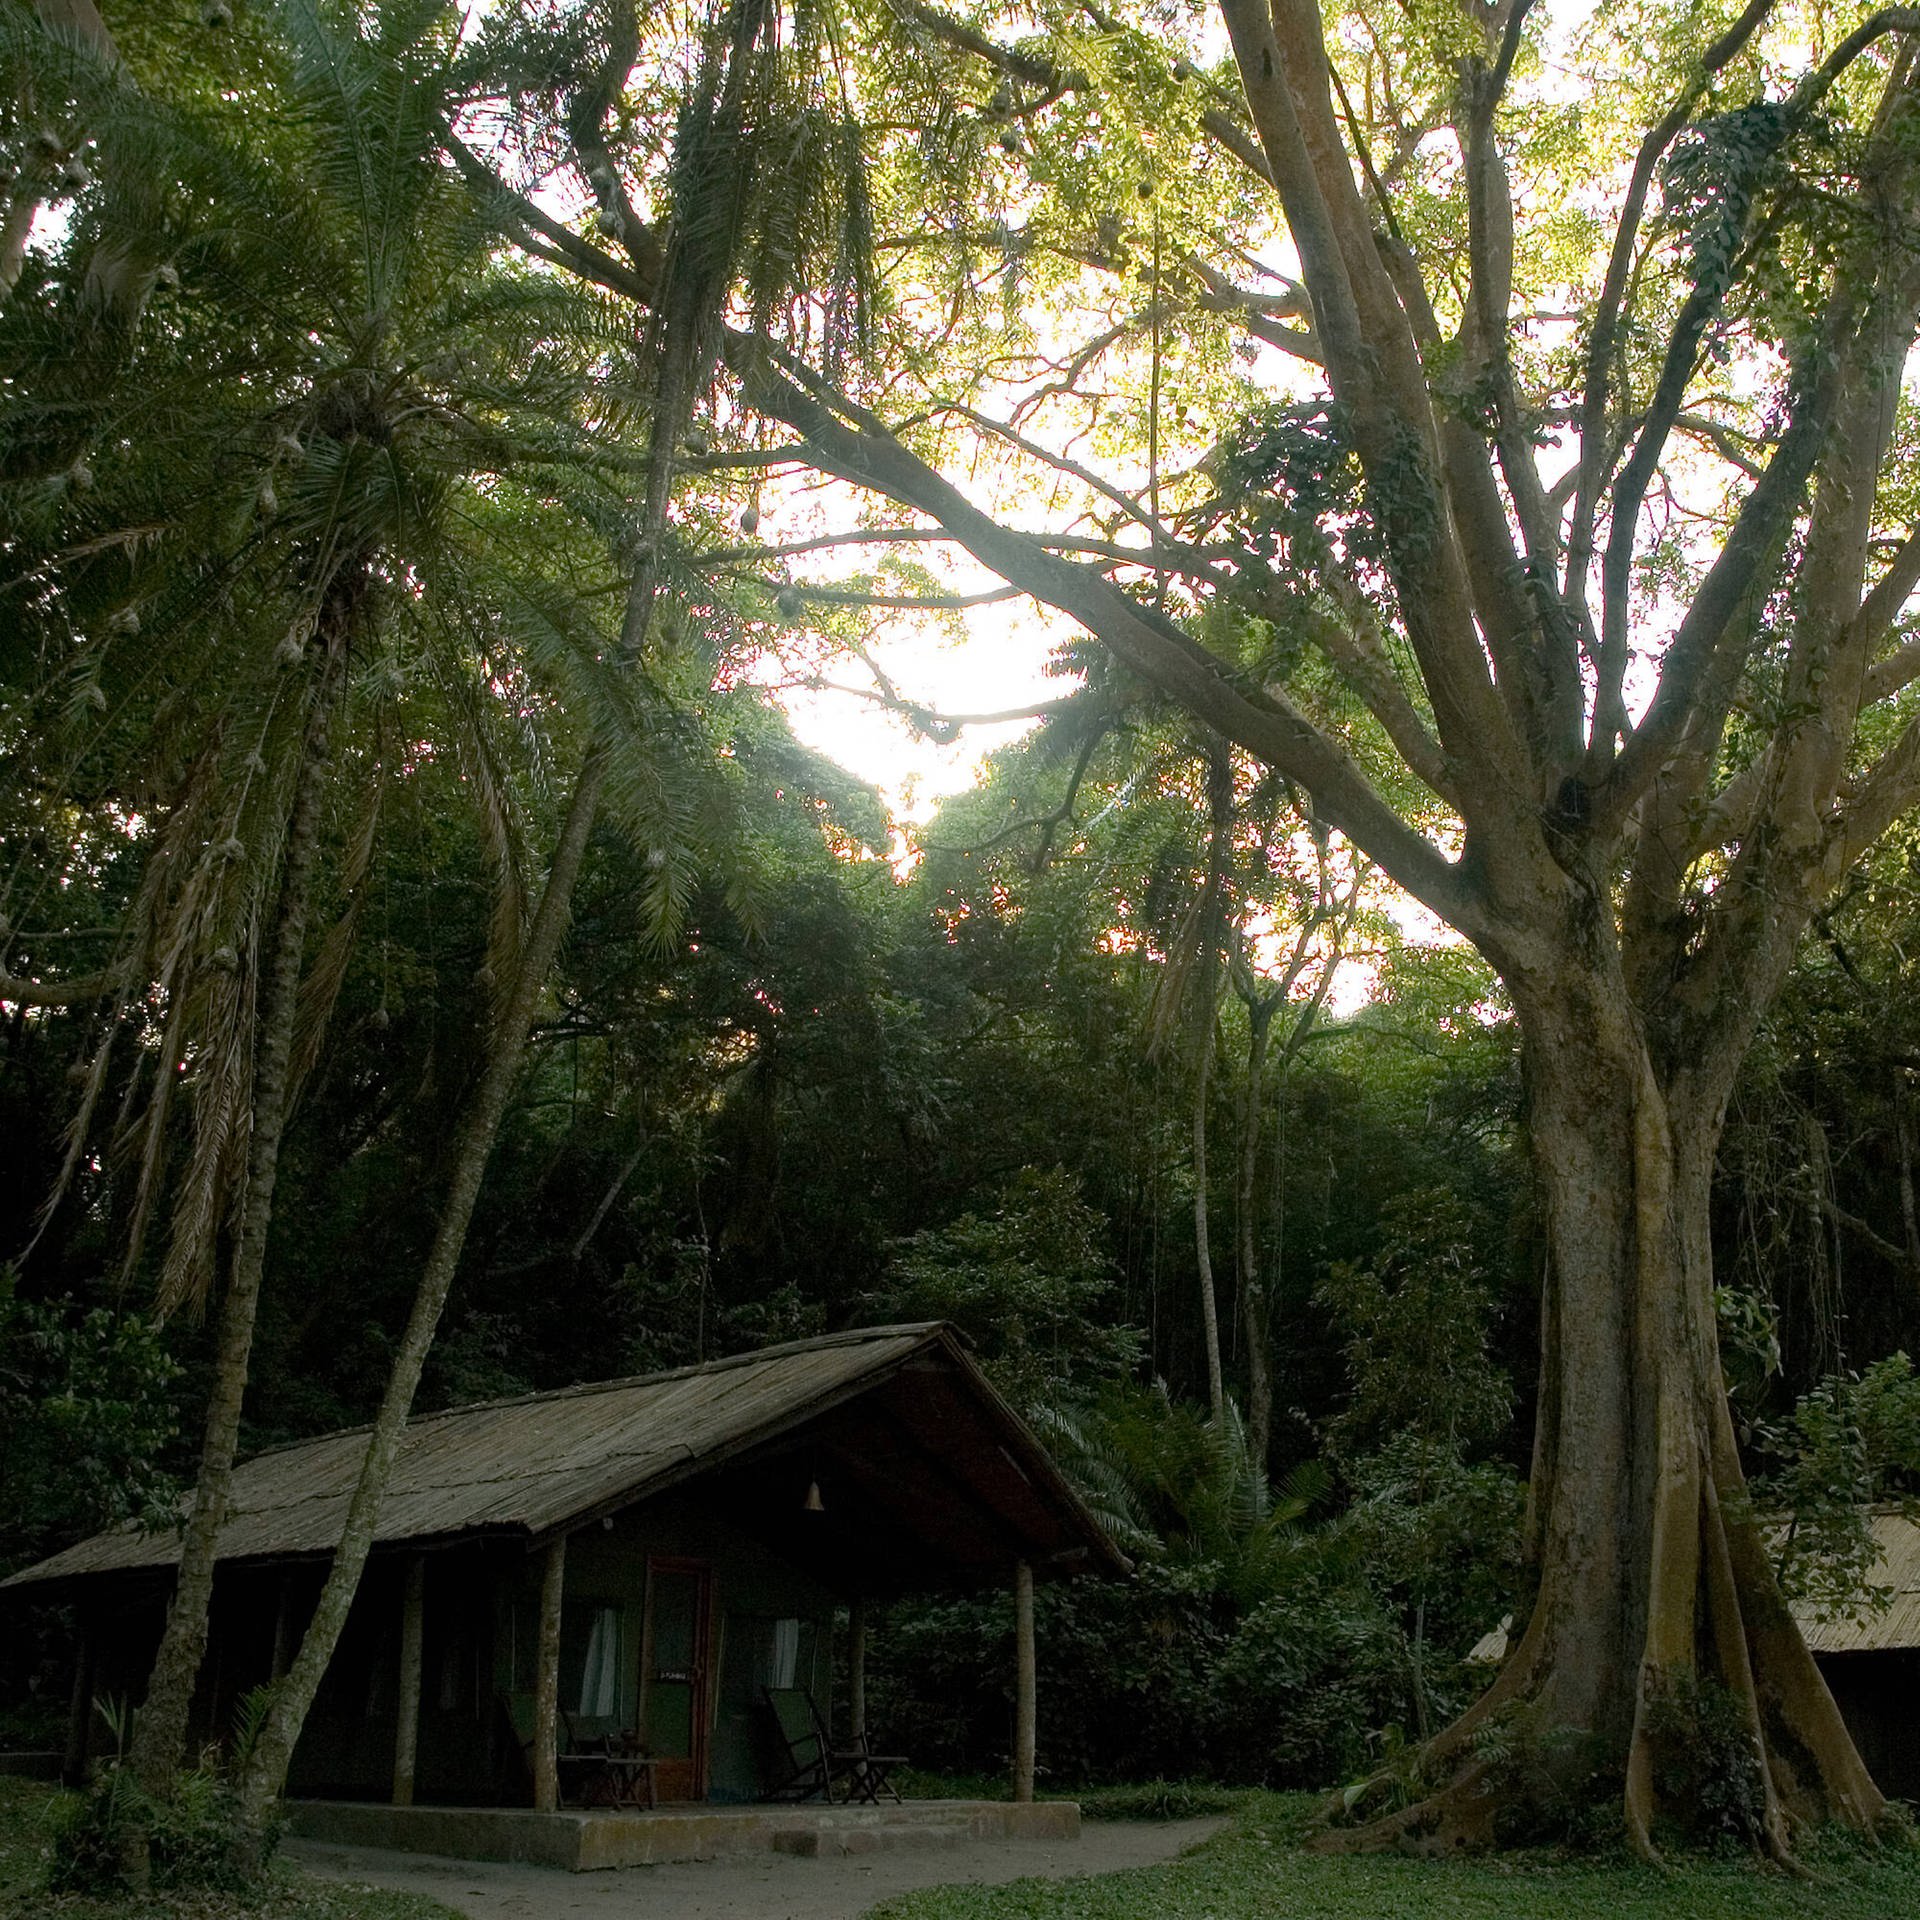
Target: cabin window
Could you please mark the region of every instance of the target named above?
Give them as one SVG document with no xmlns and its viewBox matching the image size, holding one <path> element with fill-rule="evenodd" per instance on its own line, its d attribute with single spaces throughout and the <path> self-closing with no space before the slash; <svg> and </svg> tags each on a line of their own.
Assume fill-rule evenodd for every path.
<svg viewBox="0 0 1920 1920">
<path fill-rule="evenodd" d="M 608 1603 L 568 1603 L 563 1610 L 560 1702 L 569 1713 L 585 1720 L 612 1720 L 620 1713 L 621 1609 Z"/>
<path fill-rule="evenodd" d="M 777 1688 L 791 1688 L 797 1684 L 799 1647 L 802 1622 L 797 1618 L 780 1618 L 772 1621 L 768 1657 L 769 1675 L 767 1685 Z"/>
<path fill-rule="evenodd" d="M 817 1626 L 811 1619 L 730 1614 L 727 1621 L 725 1649 L 722 1666 L 722 1692 L 726 1705 L 735 1712 L 752 1707 L 763 1699 L 765 1688 L 811 1687 L 815 1682 L 814 1661 Z"/>
</svg>

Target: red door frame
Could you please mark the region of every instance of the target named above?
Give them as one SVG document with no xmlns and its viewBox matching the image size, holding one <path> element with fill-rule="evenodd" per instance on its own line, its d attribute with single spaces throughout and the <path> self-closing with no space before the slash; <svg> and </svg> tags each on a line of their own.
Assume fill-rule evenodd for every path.
<svg viewBox="0 0 1920 1920">
<path fill-rule="evenodd" d="M 691 1575 L 697 1582 L 694 1610 L 692 1655 L 689 1673 L 690 1755 L 658 1757 L 655 1773 L 655 1792 L 661 1802 L 695 1802 L 707 1799 L 713 1676 L 712 1665 L 714 1581 L 711 1562 L 672 1555 L 648 1555 L 641 1655 L 640 1733 L 643 1740 L 647 1739 L 647 1714 L 653 1680 L 655 1574 Z"/>
</svg>

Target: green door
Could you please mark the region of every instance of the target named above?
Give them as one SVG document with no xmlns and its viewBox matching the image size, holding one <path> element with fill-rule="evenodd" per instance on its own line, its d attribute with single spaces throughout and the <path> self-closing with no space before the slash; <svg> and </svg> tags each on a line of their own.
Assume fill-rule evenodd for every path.
<svg viewBox="0 0 1920 1920">
<path fill-rule="evenodd" d="M 710 1719 L 711 1568 L 704 1562 L 660 1557 L 650 1559 L 648 1569 L 648 1608 L 643 1644 L 645 1688 L 642 1735 L 648 1753 L 657 1760 L 656 1790 L 661 1801 L 681 1802 L 705 1799 L 707 1772 L 707 1736 Z"/>
</svg>

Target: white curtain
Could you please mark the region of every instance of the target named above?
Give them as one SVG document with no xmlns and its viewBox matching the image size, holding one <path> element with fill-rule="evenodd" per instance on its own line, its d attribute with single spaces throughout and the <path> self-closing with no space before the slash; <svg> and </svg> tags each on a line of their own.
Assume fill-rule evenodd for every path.
<svg viewBox="0 0 1920 1920">
<path fill-rule="evenodd" d="M 801 1621 L 797 1618 L 776 1619 L 772 1623 L 768 1684 L 775 1688 L 791 1688 L 796 1684 Z"/>
<path fill-rule="evenodd" d="M 613 1607 L 599 1607 L 593 1613 L 577 1711 L 582 1718 L 612 1718 L 616 1712 L 618 1669 L 618 1612 Z"/>
</svg>

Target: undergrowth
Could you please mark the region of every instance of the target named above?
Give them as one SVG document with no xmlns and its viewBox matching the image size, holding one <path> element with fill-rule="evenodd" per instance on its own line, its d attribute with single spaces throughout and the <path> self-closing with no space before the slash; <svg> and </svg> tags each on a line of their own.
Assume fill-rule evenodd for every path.
<svg viewBox="0 0 1920 1920">
<path fill-rule="evenodd" d="M 59 1792 L 41 1782 L 0 1776 L 0 1920 L 456 1920 L 450 1909 L 421 1896 L 317 1880 L 281 1865 L 249 1884 L 160 1888 L 145 1897 L 55 1887 L 55 1842 L 85 1813 L 83 1796 Z"/>
<path fill-rule="evenodd" d="M 1171 1821 L 1231 1813 L 1246 1797 L 1245 1790 L 1229 1788 L 1210 1782 L 1156 1780 L 1140 1784 L 1089 1788 L 1069 1797 L 1077 1799 L 1085 1818 L 1107 1820 Z"/>
</svg>

